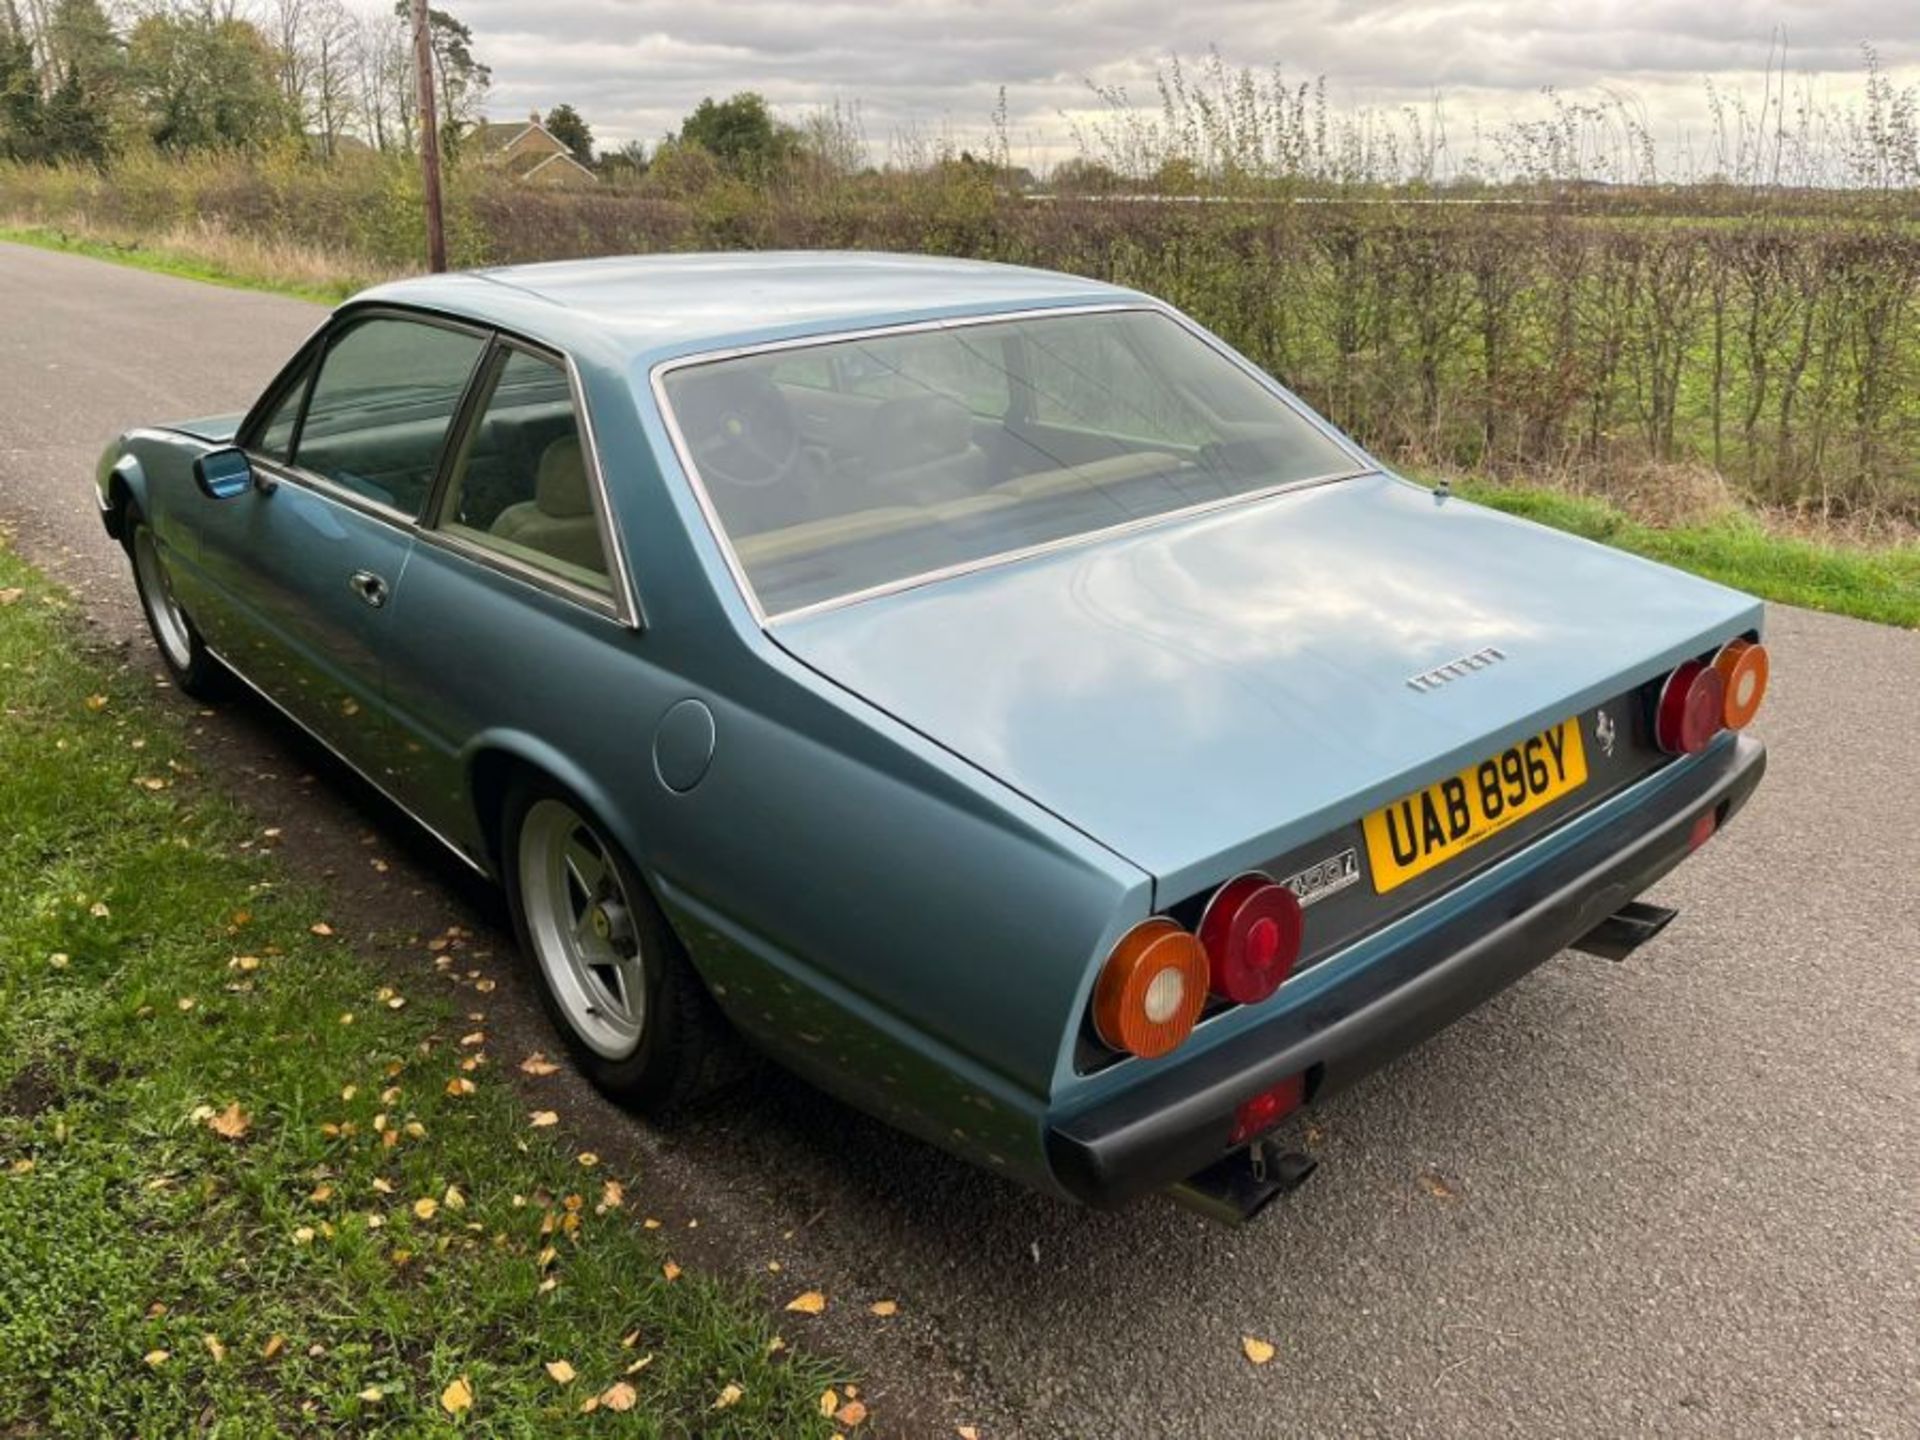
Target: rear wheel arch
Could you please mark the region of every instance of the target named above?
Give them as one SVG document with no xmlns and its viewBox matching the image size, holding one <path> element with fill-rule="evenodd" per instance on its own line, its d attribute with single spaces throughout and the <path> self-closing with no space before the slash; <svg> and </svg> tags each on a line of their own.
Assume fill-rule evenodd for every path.
<svg viewBox="0 0 1920 1440">
<path fill-rule="evenodd" d="M 530 737 L 510 735 L 484 735 L 472 745 L 466 766 L 470 803 L 479 839 L 495 878 L 505 883 L 504 865 L 508 847 L 504 828 L 508 804 L 519 784 L 548 781 L 569 792 L 624 850 L 657 904 L 658 898 L 653 878 L 639 855 L 638 836 L 620 820 L 613 804 L 582 770 L 548 747 Z"/>
<path fill-rule="evenodd" d="M 609 816 L 609 807 L 521 749 L 491 743 L 476 750 L 468 767 L 474 803 L 492 870 L 505 892 L 520 949 L 537 972 L 542 968 L 518 867 L 518 837 L 508 833 L 545 800 L 559 800 L 618 849 L 624 884 L 652 959 L 648 1003 L 655 1010 L 639 1052 L 623 1060 L 594 1054 L 571 1027 L 549 977 L 538 976 L 542 1002 L 579 1065 L 595 1085 L 618 1100 L 659 1116 L 674 1113 L 740 1071 L 744 1059 L 698 967 L 694 965 L 651 879 Z"/>
</svg>

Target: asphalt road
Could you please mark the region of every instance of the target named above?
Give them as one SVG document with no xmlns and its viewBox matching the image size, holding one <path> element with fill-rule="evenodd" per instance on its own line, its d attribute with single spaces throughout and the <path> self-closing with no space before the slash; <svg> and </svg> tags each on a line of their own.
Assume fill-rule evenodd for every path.
<svg viewBox="0 0 1920 1440">
<path fill-rule="evenodd" d="M 1082 1212 L 1007 1188 L 769 1073 L 748 1082 L 690 1128 L 660 1136 L 556 1077 L 568 1126 L 634 1172 L 643 1205 L 669 1216 L 688 1257 L 787 1290 L 819 1285 L 832 1301 L 822 1322 L 783 1316 L 789 1336 L 843 1352 L 870 1377 L 876 1423 L 894 1433 L 949 1434 L 957 1422 L 997 1435 L 1560 1434 L 1920 1434 L 1920 635 L 1782 608 L 1772 614 L 1775 688 L 1759 729 L 1774 751 L 1769 778 L 1747 813 L 1653 895 L 1684 912 L 1660 940 L 1620 966 L 1569 954 L 1315 1116 L 1306 1138 L 1322 1173 L 1246 1229 L 1218 1229 L 1160 1200 L 1114 1216 Z M 86 483 L 99 445 L 126 424 L 241 407 L 320 317 L 304 304 L 0 245 L 0 516 L 24 551 L 77 591 L 104 639 L 155 672 L 122 558 L 98 529 Z M 548 1044 L 529 989 L 511 972 L 497 904 L 257 703 L 192 717 L 213 774 L 285 831 L 290 864 L 327 878 L 348 931 L 423 985 L 433 968 L 416 940 L 462 923 L 478 932 L 467 953 L 502 977 L 484 1005 L 499 1048 Z M 1240 1357 L 1243 1333 L 1270 1338 L 1279 1354 L 1259 1370 Z M 897 1298 L 897 1321 L 866 1318 L 866 1301 Z"/>
</svg>

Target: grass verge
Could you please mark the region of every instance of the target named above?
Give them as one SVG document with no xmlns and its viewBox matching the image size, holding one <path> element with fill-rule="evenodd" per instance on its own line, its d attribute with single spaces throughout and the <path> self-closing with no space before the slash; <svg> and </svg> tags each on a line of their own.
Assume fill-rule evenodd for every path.
<svg viewBox="0 0 1920 1440">
<path fill-rule="evenodd" d="M 157 240 L 128 241 L 104 231 L 69 229 L 45 225 L 0 223 L 0 240 L 78 255 L 228 287 L 286 295 L 331 306 L 385 277 L 373 274 L 347 274 L 330 258 L 293 246 L 274 246 L 208 229 L 179 229 Z"/>
<path fill-rule="evenodd" d="M 1669 564 L 1771 600 L 1904 627 L 1920 627 L 1920 545 L 1876 547 L 1838 545 L 1769 533 L 1756 518 L 1740 515 L 1697 526 L 1654 527 L 1636 520 L 1605 501 L 1553 491 L 1469 481 L 1455 485 L 1457 493 L 1480 503 Z"/>
<path fill-rule="evenodd" d="M 175 720 L 151 707 L 138 675 L 106 676 L 77 649 L 68 600 L 2 548 L 0 555 L 0 1009 L 0 1435 L 316 1433 L 412 1434 L 475 1426 L 494 1434 L 537 1434 L 570 1417 L 608 1434 L 799 1437 L 835 1429 L 819 1410 L 829 1368 L 778 1343 L 766 1308 L 745 1292 L 677 1270 L 615 1178 L 589 1156 L 567 1153 L 517 1099 L 485 1037 L 485 983 L 399 994 L 327 929 L 323 897 L 286 876 L 231 803 L 194 775 Z"/>
</svg>

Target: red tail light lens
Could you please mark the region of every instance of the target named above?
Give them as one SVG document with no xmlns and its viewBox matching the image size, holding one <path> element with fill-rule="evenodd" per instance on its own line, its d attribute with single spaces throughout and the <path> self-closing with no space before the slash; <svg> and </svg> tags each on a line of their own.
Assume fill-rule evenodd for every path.
<svg viewBox="0 0 1920 1440">
<path fill-rule="evenodd" d="M 1257 871 L 1231 879 L 1210 899 L 1198 926 L 1198 939 L 1208 958 L 1211 990 L 1225 999 L 1244 1004 L 1264 1000 L 1282 984 L 1300 956 L 1303 928 L 1301 905 L 1293 892 Z"/>
<path fill-rule="evenodd" d="M 1770 661 L 1765 646 L 1737 638 L 1722 648 L 1714 658 L 1713 668 L 1721 677 L 1724 688 L 1723 720 L 1726 728 L 1738 730 L 1752 722 L 1765 696 L 1770 673 Z"/>
<path fill-rule="evenodd" d="M 1657 704 L 1655 732 L 1660 748 L 1672 754 L 1693 754 L 1703 750 L 1725 722 L 1726 686 L 1718 669 L 1693 659 L 1678 666 L 1668 677 Z"/>
<path fill-rule="evenodd" d="M 1236 1146 L 1243 1144 L 1272 1129 L 1303 1104 L 1305 1089 L 1305 1075 L 1297 1074 L 1241 1103 L 1236 1110 L 1229 1143 Z"/>
<path fill-rule="evenodd" d="M 1165 917 L 1153 917 L 1135 926 L 1120 940 L 1104 964 L 1095 984 L 1092 1012 L 1096 1032 L 1106 1045 L 1150 1059 L 1171 1051 L 1189 1036 L 1205 1003 L 1208 980 L 1208 960 L 1196 938 Z"/>
</svg>

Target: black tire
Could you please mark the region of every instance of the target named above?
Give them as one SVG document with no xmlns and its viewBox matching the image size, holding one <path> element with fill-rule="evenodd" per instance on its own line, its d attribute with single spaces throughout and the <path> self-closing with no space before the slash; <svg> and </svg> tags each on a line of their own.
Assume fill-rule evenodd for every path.
<svg viewBox="0 0 1920 1440">
<path fill-rule="evenodd" d="M 122 516 L 122 533 L 142 611 L 161 658 L 174 684 L 184 693 L 202 701 L 216 699 L 222 692 L 227 673 L 207 647 L 190 617 L 173 596 L 152 532 L 140 510 L 129 502 Z"/>
<path fill-rule="evenodd" d="M 737 1042 L 631 859 L 609 838 L 595 814 L 566 789 L 544 776 L 527 772 L 510 787 L 502 810 L 500 851 L 502 879 L 518 944 L 534 974 L 543 1006 L 576 1065 L 599 1090 L 626 1107 L 655 1118 L 671 1118 L 738 1069 Z M 543 801 L 559 802 L 589 827 L 616 873 L 644 977 L 645 1007 L 637 1042 L 626 1055 L 609 1055 L 589 1041 L 578 1027 L 549 970 L 550 961 L 543 958 L 529 918 L 527 886 L 523 882 L 522 852 L 530 818 Z"/>
</svg>

